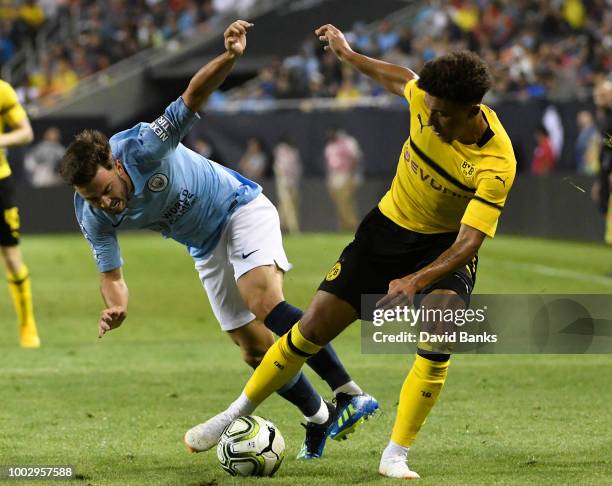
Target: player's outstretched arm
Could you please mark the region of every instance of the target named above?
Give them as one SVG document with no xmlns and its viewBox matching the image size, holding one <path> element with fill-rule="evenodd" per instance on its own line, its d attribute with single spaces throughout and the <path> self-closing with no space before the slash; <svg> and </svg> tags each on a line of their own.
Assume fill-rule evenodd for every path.
<svg viewBox="0 0 612 486">
<path fill-rule="evenodd" d="M 182 98 L 188 108 L 194 112 L 199 111 L 206 100 L 223 82 L 231 71 L 237 59 L 242 56 L 246 47 L 246 32 L 254 25 L 242 20 L 237 20 L 230 25 L 224 32 L 224 41 L 226 52 L 214 59 L 204 66 L 194 75 L 185 91 L 182 95 Z"/>
<path fill-rule="evenodd" d="M 416 73 L 407 68 L 368 57 L 360 54 L 353 51 L 342 32 L 337 28 L 329 23 L 318 28 L 315 32 L 320 40 L 327 43 L 325 50 L 331 50 L 338 58 L 338 59 L 351 65 L 356 69 L 381 84 L 390 92 L 399 96 L 403 96 L 404 92 L 404 88 L 407 82 L 418 77 Z"/>
<path fill-rule="evenodd" d="M 3 148 L 28 144 L 33 141 L 34 137 L 32 128 L 29 119 L 26 117 L 18 123 L 14 125 L 10 131 L 6 133 L 0 134 L 0 148 Z"/>
<path fill-rule="evenodd" d="M 98 328 L 99 333 L 98 336 L 100 338 L 107 332 L 120 326 L 127 316 L 128 296 L 128 288 L 123 276 L 121 267 L 107 272 L 100 273 L 101 279 L 100 288 L 103 299 L 107 307 L 101 313 Z"/>
</svg>

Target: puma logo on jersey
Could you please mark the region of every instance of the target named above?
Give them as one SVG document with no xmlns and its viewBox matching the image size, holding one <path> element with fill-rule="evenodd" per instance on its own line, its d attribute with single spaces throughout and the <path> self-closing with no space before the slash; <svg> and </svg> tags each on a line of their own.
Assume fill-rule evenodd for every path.
<svg viewBox="0 0 612 486">
<path fill-rule="evenodd" d="M 494 179 L 497 180 L 499 180 L 503 185 L 505 188 L 505 183 L 508 178 L 504 179 L 503 179 L 499 176 L 496 175 Z"/>
<path fill-rule="evenodd" d="M 420 133 L 422 133 L 424 127 L 429 125 L 424 125 L 422 121 L 421 114 L 417 114 L 417 118 L 419 122 L 420 126 Z"/>
</svg>

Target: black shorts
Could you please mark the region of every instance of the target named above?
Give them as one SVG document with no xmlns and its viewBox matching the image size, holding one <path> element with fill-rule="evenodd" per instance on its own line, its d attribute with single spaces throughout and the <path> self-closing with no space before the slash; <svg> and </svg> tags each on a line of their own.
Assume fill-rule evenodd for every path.
<svg viewBox="0 0 612 486">
<path fill-rule="evenodd" d="M 401 278 L 413 273 L 431 263 L 454 243 L 458 233 L 427 234 L 417 233 L 401 227 L 388 218 L 376 207 L 363 220 L 357 230 L 354 239 L 343 251 L 338 261 L 332 268 L 318 288 L 344 300 L 354 307 L 360 317 L 367 320 L 369 312 L 362 308 L 362 294 L 386 294 L 390 280 Z M 476 280 L 477 256 L 470 264 L 444 277 L 420 293 L 426 294 L 435 289 L 446 289 L 455 291 L 467 304 Z"/>
<path fill-rule="evenodd" d="M 0 246 L 14 246 L 19 244 L 19 232 L 20 226 L 18 208 L 16 207 L 15 186 L 13 178 L 10 176 L 0 180 Z"/>
</svg>

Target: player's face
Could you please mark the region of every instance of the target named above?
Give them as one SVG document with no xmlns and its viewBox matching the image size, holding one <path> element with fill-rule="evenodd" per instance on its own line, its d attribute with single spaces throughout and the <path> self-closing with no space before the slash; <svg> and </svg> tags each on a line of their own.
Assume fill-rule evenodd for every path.
<svg viewBox="0 0 612 486">
<path fill-rule="evenodd" d="M 474 106 L 469 106 L 461 105 L 427 94 L 425 98 L 425 103 L 430 111 L 428 122 L 435 134 L 445 142 L 449 143 L 460 138 L 465 132 L 469 124 L 473 112 Z"/>
<path fill-rule="evenodd" d="M 128 182 L 123 178 L 127 176 L 120 161 L 116 161 L 114 166 L 110 169 L 99 166 L 95 176 L 89 184 L 74 187 L 77 192 L 92 205 L 105 211 L 112 214 L 120 214 L 126 207 L 129 195 L 129 189 Z"/>
</svg>

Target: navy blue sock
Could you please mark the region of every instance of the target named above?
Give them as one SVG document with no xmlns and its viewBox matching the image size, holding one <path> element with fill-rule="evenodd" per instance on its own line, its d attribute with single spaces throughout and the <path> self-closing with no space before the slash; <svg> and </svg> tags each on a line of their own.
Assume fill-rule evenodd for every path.
<svg viewBox="0 0 612 486">
<path fill-rule="evenodd" d="M 305 417 L 309 417 L 317 413 L 321 405 L 321 398 L 312 385 L 302 372 L 301 372 L 289 382 L 279 389 L 277 393 L 284 398 L 299 408 L 301 412 Z"/>
<path fill-rule="evenodd" d="M 343 385 L 351 381 L 350 375 L 348 373 L 331 345 L 327 343 L 318 353 L 307 360 L 307 364 L 334 390 Z M 265 319 L 264 323 L 269 329 L 278 335 L 281 336 L 288 332 L 294 324 L 302 318 L 303 312 L 285 301 L 283 301 L 274 308 Z"/>
</svg>

